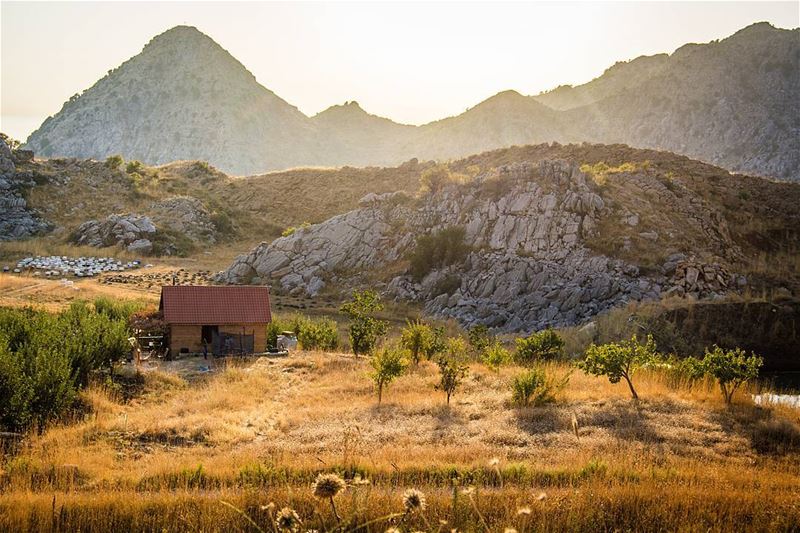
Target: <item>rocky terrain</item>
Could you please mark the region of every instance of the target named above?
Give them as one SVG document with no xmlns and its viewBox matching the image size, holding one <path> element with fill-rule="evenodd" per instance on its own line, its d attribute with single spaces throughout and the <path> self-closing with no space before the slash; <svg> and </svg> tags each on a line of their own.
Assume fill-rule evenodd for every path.
<svg viewBox="0 0 800 533">
<path fill-rule="evenodd" d="M 44 233 L 50 228 L 47 222 L 42 219 L 38 213 L 30 208 L 24 195 L 26 190 L 37 185 L 29 172 L 17 171 L 17 164 L 26 162 L 33 157 L 33 153 L 26 150 L 12 150 L 6 143 L 4 139 L 0 139 L 0 241 L 25 238 Z"/>
<path fill-rule="evenodd" d="M 752 260 L 772 245 L 757 241 L 754 235 L 770 233 L 761 225 L 780 210 L 784 246 L 797 254 L 800 203 L 787 209 L 788 202 L 800 200 L 800 186 L 783 185 L 755 178 L 733 176 L 717 168 L 695 162 L 695 171 L 679 156 L 610 147 L 559 147 L 547 145 L 491 152 L 452 163 L 451 171 L 480 164 L 481 172 L 465 184 L 456 182 L 415 198 L 403 192 L 365 195 L 359 208 L 261 245 L 239 258 L 216 279 L 228 283 L 268 283 L 278 292 L 315 295 L 326 290 L 345 292 L 353 286 L 376 286 L 393 299 L 420 302 L 431 315 L 454 318 L 466 326 L 480 324 L 511 331 L 577 324 L 606 309 L 631 301 L 667 297 L 714 298 L 749 287 Z M 457 262 L 431 265 L 421 278 L 412 277 L 408 262 L 423 236 L 435 237 L 457 227 L 468 250 Z M 629 162 L 609 169 L 583 163 L 594 150 L 618 157 L 632 156 Z M 741 199 L 753 188 L 772 189 L 763 204 L 744 207 Z M 796 272 L 782 283 L 796 283 Z M 440 240 L 436 246 L 450 247 L 453 243 Z M 743 225 L 741 216 L 759 231 Z M 563 158 L 547 158 L 548 151 Z"/>
<path fill-rule="evenodd" d="M 616 64 L 597 79 L 577 87 L 562 87 L 537 96 L 525 96 L 514 91 L 501 92 L 461 114 L 421 126 L 405 126 L 365 112 L 355 101 L 333 107 L 310 118 L 256 82 L 252 74 L 221 47 L 194 28 L 178 26 L 154 38 L 141 52 L 69 102 L 30 136 L 26 144 L 40 154 L 102 159 L 116 153 L 154 165 L 185 159 L 203 159 L 229 173 L 244 174 L 309 165 L 396 165 L 408 159 L 449 159 L 500 147 L 553 141 L 619 143 L 672 151 L 710 162 L 733 171 L 800 181 L 800 30 L 782 30 L 760 22 L 718 42 L 686 45 L 673 52 Z"/>
</svg>

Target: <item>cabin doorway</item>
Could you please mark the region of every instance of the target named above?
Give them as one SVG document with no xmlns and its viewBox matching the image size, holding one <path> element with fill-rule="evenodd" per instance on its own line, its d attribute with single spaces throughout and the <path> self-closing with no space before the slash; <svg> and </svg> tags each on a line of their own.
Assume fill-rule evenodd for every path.
<svg viewBox="0 0 800 533">
<path fill-rule="evenodd" d="M 219 330 L 218 326 L 212 325 L 203 325 L 201 329 L 201 342 L 208 347 L 208 352 L 215 355 L 218 351 L 218 346 Z"/>
</svg>

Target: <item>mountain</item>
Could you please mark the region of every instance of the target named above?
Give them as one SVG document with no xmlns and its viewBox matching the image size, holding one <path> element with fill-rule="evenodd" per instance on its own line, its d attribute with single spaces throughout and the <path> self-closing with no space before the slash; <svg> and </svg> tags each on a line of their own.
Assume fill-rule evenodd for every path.
<svg viewBox="0 0 800 533">
<path fill-rule="evenodd" d="M 91 88 L 70 99 L 56 115 L 48 119 L 30 136 L 27 145 L 38 153 L 100 159 L 116 154 L 154 164 L 186 159 L 203 159 L 233 171 L 288 167 L 301 163 L 303 151 L 297 149 L 311 134 L 312 129 L 306 116 L 257 82 L 254 76 L 214 41 L 194 28 L 178 26 L 152 39 L 138 55 L 111 71 Z"/>
<path fill-rule="evenodd" d="M 534 97 L 512 91 L 501 92 L 461 114 L 420 126 L 407 126 L 367 113 L 355 101 L 332 107 L 310 118 L 262 86 L 239 62 L 196 28 L 176 27 L 153 39 L 140 53 L 71 101 L 29 137 L 27 144 L 39 154 L 102 158 L 115 153 L 154 164 L 180 159 L 204 159 L 230 173 L 243 174 L 295 166 L 392 165 L 413 158 L 451 159 L 495 148 L 542 142 L 578 142 L 619 143 L 678 152 L 740 172 L 800 181 L 800 29 L 784 30 L 759 22 L 723 40 L 683 46 L 673 53 L 639 58 L 612 66 L 601 77 L 578 87 L 563 86 Z"/>
<path fill-rule="evenodd" d="M 635 149 L 622 145 L 565 145 L 546 144 L 501 149 L 450 162 L 451 179 L 419 196 L 402 192 L 366 195 L 357 208 L 258 246 L 239 257 L 217 277 L 218 282 L 269 284 L 276 294 L 316 297 L 320 293 L 346 295 L 354 288 L 370 286 L 399 301 L 415 302 L 432 316 L 455 319 L 465 326 L 483 325 L 506 331 L 526 331 L 585 323 L 599 313 L 629 302 L 675 297 L 711 298 L 765 290 L 799 291 L 800 279 L 792 266 L 800 240 L 800 185 L 728 173 L 721 168 L 667 152 Z M 477 170 L 473 180 L 462 179 L 468 168 Z"/>
</svg>

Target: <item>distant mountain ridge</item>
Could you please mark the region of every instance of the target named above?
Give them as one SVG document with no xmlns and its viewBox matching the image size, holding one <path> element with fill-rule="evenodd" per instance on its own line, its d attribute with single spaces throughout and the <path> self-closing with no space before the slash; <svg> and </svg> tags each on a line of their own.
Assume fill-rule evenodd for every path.
<svg viewBox="0 0 800 533">
<path fill-rule="evenodd" d="M 668 150 L 717 164 L 730 170 L 800 181 L 800 29 L 783 30 L 758 22 L 719 42 L 685 45 L 670 55 L 645 56 L 611 66 L 601 77 L 576 87 L 563 86 L 536 96 L 524 96 L 514 91 L 503 91 L 460 114 L 420 126 L 403 125 L 368 113 L 354 102 L 332 107 L 310 118 L 260 84 L 246 68 L 210 38 L 193 27 L 177 26 L 151 40 L 141 52 L 73 99 L 29 137 L 27 145 L 41 155 L 103 158 L 117 153 L 152 164 L 188 159 L 204 159 L 230 173 L 247 174 L 296 166 L 393 165 L 409 159 L 449 159 L 496 148 L 542 142 L 602 142 Z"/>
</svg>

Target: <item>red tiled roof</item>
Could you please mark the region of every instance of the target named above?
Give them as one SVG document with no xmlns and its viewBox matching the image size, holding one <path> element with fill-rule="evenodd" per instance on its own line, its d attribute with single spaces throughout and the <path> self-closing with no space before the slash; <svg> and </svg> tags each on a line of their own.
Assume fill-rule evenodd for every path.
<svg viewBox="0 0 800 533">
<path fill-rule="evenodd" d="M 271 318 L 269 295 L 269 288 L 261 286 L 162 286 L 160 308 L 163 312 L 165 322 L 171 324 L 220 325 L 228 324 L 250 324 L 270 322 Z"/>
</svg>

